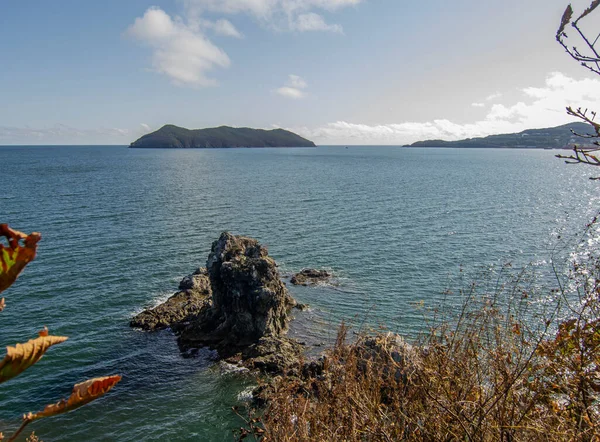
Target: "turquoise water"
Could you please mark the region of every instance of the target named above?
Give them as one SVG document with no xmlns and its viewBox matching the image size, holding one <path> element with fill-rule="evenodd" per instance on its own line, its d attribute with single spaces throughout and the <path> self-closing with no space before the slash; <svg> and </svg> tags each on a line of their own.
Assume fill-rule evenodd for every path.
<svg viewBox="0 0 600 442">
<path fill-rule="evenodd" d="M 0 429 L 10 434 L 23 412 L 34 411 L 69 394 L 73 384 L 90 377 L 121 373 L 124 380 L 106 397 L 73 413 L 30 425 L 46 441 L 231 440 L 231 428 L 241 426 L 229 409 L 252 380 L 220 375 L 208 351 L 183 359 L 170 332 L 147 334 L 128 328 L 130 316 L 175 291 L 178 281 L 205 261 L 212 242 L 224 230 L 255 237 L 264 243 L 285 273 L 307 267 L 326 267 L 335 273 L 339 286 L 289 289 L 298 300 L 310 303 L 316 325 L 304 327 L 324 336 L 333 333 L 340 319 L 353 317 L 413 336 L 423 325 L 422 312 L 412 305 L 417 300 L 433 306 L 461 267 L 471 275 L 490 265 L 512 262 L 515 269 L 533 262 L 543 273 L 556 247 L 569 233 L 581 229 L 598 207 L 598 184 L 586 179 L 594 170 L 580 166 L 566 166 L 548 150 L 410 149 L 383 147 L 322 147 L 315 149 L 142 150 L 121 147 L 0 147 L 0 220 L 20 230 L 42 232 L 38 256 L 13 287 L 4 293 L 9 307 L 1 314 L 0 345 L 9 345 L 34 336 L 45 324 L 53 334 L 70 336 L 69 341 L 51 349 L 38 365 L 0 388 Z"/>
</svg>

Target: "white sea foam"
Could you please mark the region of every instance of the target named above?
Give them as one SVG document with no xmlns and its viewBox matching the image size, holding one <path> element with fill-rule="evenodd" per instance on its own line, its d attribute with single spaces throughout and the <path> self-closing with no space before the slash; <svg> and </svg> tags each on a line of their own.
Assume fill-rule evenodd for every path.
<svg viewBox="0 0 600 442">
<path fill-rule="evenodd" d="M 243 390 L 237 395 L 237 400 L 241 402 L 251 402 L 253 398 L 252 393 L 256 386 L 251 386 L 247 387 Z"/>
<path fill-rule="evenodd" d="M 219 368 L 222 375 L 237 374 L 241 374 L 248 373 L 249 369 L 245 367 L 234 364 L 231 364 L 227 362 L 223 361 L 219 361 Z"/>
<path fill-rule="evenodd" d="M 152 309 L 167 301 L 175 292 L 169 291 L 162 291 L 157 294 L 153 296 L 148 304 L 144 306 L 140 306 L 130 313 L 129 317 L 133 317 L 148 309 Z"/>
</svg>

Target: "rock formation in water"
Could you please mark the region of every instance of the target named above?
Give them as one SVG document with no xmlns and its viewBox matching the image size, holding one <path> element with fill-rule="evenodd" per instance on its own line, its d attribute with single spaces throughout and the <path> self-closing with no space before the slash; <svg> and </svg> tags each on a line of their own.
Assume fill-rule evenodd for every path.
<svg viewBox="0 0 600 442">
<path fill-rule="evenodd" d="M 172 296 L 165 302 L 154 308 L 148 309 L 135 316 L 129 324 L 133 327 L 140 328 L 149 331 L 167 328 L 178 329 L 182 328 L 189 321 L 210 305 L 211 295 L 211 286 L 208 274 L 205 268 L 199 268 L 192 274 L 185 277 L 181 282 L 179 286 L 179 291 Z"/>
<path fill-rule="evenodd" d="M 275 261 L 269 257 L 266 249 L 253 239 L 224 232 L 212 245 L 212 249 L 207 261 L 207 269 L 212 288 L 212 307 L 206 310 L 181 333 L 180 342 L 189 345 L 209 345 L 215 347 L 222 353 L 231 353 L 255 343 L 264 336 L 280 336 L 286 332 L 290 318 L 288 312 L 296 304 L 280 279 Z"/>
<path fill-rule="evenodd" d="M 142 313 L 132 320 L 132 325 L 150 330 L 170 326 L 178 335 L 178 343 L 183 350 L 205 346 L 218 350 L 219 357 L 241 362 L 246 366 L 269 372 L 282 372 L 285 368 L 298 363 L 303 347 L 294 340 L 285 336 L 290 319 L 289 310 L 296 305 L 280 278 L 275 261 L 269 256 L 267 250 L 254 239 L 224 232 L 213 244 L 207 263 L 207 267 L 184 279 L 180 286 L 181 291 L 160 306 Z M 198 293 L 204 294 L 203 304 L 187 303 L 189 296 Z M 186 309 L 189 304 L 194 307 Z"/>
<path fill-rule="evenodd" d="M 302 286 L 312 285 L 329 280 L 331 274 L 325 270 L 309 269 L 303 269 L 302 271 L 292 276 L 290 282 L 295 285 L 304 285 Z"/>
</svg>

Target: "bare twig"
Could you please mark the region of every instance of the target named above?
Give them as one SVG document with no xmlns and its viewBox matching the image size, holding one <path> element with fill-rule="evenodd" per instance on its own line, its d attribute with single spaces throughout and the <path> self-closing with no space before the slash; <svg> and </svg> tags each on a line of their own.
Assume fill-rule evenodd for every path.
<svg viewBox="0 0 600 442">
<path fill-rule="evenodd" d="M 17 431 L 12 435 L 10 439 L 8 439 L 8 442 L 12 442 L 12 441 L 16 440 L 16 439 L 24 429 L 31 421 L 31 420 L 26 417 L 26 416 L 23 416 L 23 421 L 21 425 Z"/>
</svg>

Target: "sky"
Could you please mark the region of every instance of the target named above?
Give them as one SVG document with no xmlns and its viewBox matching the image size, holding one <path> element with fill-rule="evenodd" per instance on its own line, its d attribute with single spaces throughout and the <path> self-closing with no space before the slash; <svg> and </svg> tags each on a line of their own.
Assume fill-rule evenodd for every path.
<svg viewBox="0 0 600 442">
<path fill-rule="evenodd" d="M 401 145 L 424 139 L 451 140 L 553 126 L 574 121 L 563 110 L 568 105 L 599 109 L 600 77 L 579 66 L 554 39 L 567 0 L 505 0 L 498 2 L 475 0 L 233 0 L 107 0 L 101 2 L 74 0 L 0 0 L 0 144 L 126 144 L 168 123 L 193 129 L 223 125 L 290 129 L 322 145 L 345 144 Z M 584 10 L 592 0 L 571 1 L 576 12 Z M 600 31 L 596 18 L 597 10 L 587 25 L 591 33 Z"/>
</svg>

